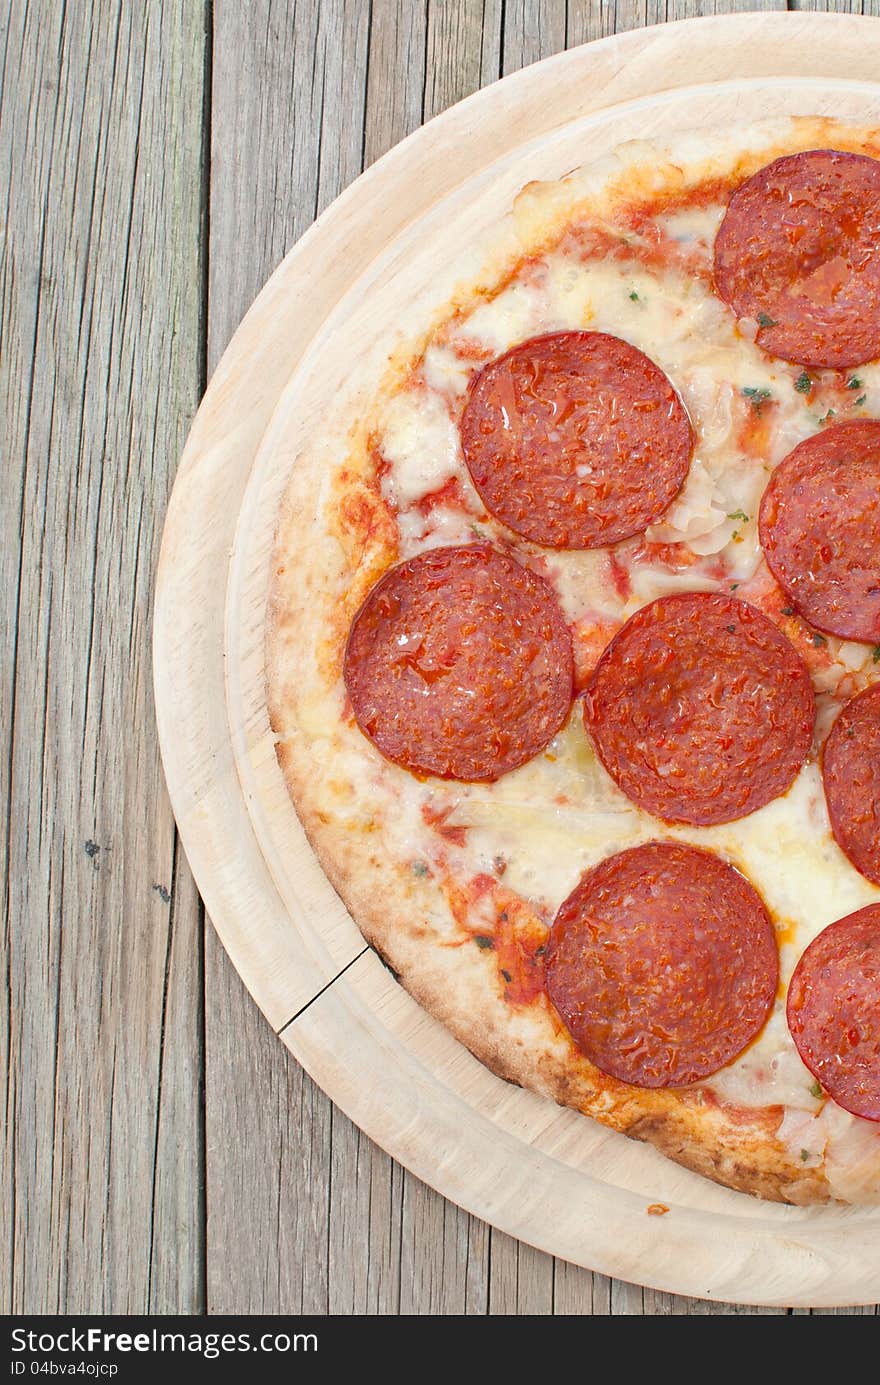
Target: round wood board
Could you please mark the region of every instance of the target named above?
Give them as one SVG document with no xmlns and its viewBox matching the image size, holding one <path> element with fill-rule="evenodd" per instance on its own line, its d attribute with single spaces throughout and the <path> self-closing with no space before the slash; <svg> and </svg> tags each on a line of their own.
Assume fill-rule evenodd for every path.
<svg viewBox="0 0 880 1385">
<path fill-rule="evenodd" d="M 633 137 L 647 137 L 788 113 L 827 114 L 866 123 L 880 123 L 880 22 L 853 16 L 774 13 L 692 20 L 620 35 L 559 55 L 479 92 L 416 132 L 351 185 L 292 250 L 249 311 L 215 373 L 188 440 L 168 512 L 157 581 L 154 657 L 157 712 L 166 777 L 183 844 L 208 911 L 232 960 L 269 1022 L 316 1081 L 371 1138 L 442 1194 L 515 1237 L 605 1274 L 692 1296 L 768 1305 L 844 1306 L 880 1299 L 880 1208 L 791 1208 L 732 1193 L 678 1167 L 651 1149 L 497 1079 L 410 998 L 366 944 L 308 847 L 277 765 L 264 699 L 263 629 L 269 553 L 278 502 L 304 432 L 315 428 L 354 364 L 352 342 L 368 365 L 393 341 L 394 304 L 426 290 L 440 302 L 450 249 L 478 239 L 530 178 L 553 178 Z M 650 1203 L 671 1208 L 663 1217 L 646 1215 Z"/>
</svg>

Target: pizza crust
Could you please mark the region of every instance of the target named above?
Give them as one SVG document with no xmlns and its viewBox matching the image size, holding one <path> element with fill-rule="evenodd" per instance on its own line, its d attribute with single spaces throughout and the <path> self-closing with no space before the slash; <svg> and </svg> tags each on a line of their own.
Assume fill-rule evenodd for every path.
<svg viewBox="0 0 880 1385">
<path fill-rule="evenodd" d="M 347 707 L 340 677 L 348 624 L 375 580 L 399 556 L 396 530 L 372 469 L 371 438 L 378 405 L 371 403 L 347 438 L 344 464 L 328 471 L 327 446 L 310 446 L 299 456 L 283 503 L 276 537 L 266 624 L 267 701 L 280 766 L 304 829 L 325 871 L 366 939 L 414 998 L 495 1074 L 654 1146 L 671 1159 L 723 1185 L 764 1198 L 803 1205 L 823 1202 L 836 1195 L 822 1161 L 805 1165 L 779 1135 L 783 1106 L 739 1106 L 717 1100 L 704 1090 L 642 1090 L 609 1079 L 576 1050 L 545 998 L 521 1007 L 506 1002 L 492 953 L 478 949 L 456 920 L 436 868 L 416 875 L 391 819 L 412 812 L 418 787 L 403 770 L 387 765 L 356 728 Z M 617 157 L 618 182 L 608 181 L 608 168 L 575 175 L 564 184 L 526 189 L 516 210 L 527 248 L 549 241 L 588 195 L 595 215 L 597 188 L 605 187 L 611 206 L 621 194 L 621 158 L 631 187 L 641 176 L 645 195 L 659 187 L 669 162 L 644 147 Z M 834 134 L 828 122 L 786 122 L 785 138 L 749 133 L 733 162 L 751 168 L 775 156 L 775 148 L 808 147 L 819 136 Z M 678 170 L 682 185 L 705 176 L 704 137 L 684 137 Z M 401 362 L 417 358 L 429 336 L 423 332 L 391 361 L 379 400 L 394 391 L 405 374 Z M 486 297 L 484 285 L 458 294 L 454 314 Z M 729 162 L 736 145 L 729 135 L 720 141 Z"/>
</svg>

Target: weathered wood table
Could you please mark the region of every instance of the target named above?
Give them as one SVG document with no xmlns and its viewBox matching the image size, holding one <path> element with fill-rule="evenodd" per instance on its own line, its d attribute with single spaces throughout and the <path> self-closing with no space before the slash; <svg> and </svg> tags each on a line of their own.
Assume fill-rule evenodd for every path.
<svg viewBox="0 0 880 1385">
<path fill-rule="evenodd" d="M 565 48 L 612 32 L 689 15 L 780 6 L 569 0 L 258 0 L 97 1 L 89 6 L 9 0 L 0 32 L 0 193 L 5 199 L 2 270 L 3 515 L 1 724 L 9 749 L 4 765 L 6 1011 L 0 1028 L 7 1079 L 0 1201 L 5 1213 L 2 1309 L 22 1312 L 673 1313 L 737 1311 L 613 1282 L 549 1257 L 494 1231 L 431 1192 L 370 1143 L 304 1075 L 256 1011 L 207 921 L 177 839 L 162 780 L 151 699 L 149 642 L 152 587 L 164 510 L 186 433 L 209 375 L 241 316 L 286 249 L 359 171 L 426 119 L 496 77 Z M 862 4 L 788 6 L 880 14 L 880 0 Z"/>
</svg>

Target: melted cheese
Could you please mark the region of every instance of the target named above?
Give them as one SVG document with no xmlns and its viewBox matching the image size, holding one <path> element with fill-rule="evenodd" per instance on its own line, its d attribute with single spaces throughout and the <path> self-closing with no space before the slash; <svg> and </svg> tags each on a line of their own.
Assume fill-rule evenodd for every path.
<svg viewBox="0 0 880 1385">
<path fill-rule="evenodd" d="M 391 468 L 383 483 L 383 490 L 391 504 L 401 512 L 426 495 L 438 489 L 463 470 L 458 433 L 445 402 L 435 390 L 414 388 L 405 391 L 392 398 L 381 421 L 379 436 L 381 452 Z"/>
<path fill-rule="evenodd" d="M 459 356 L 452 348 L 433 344 L 426 350 L 422 366 L 422 376 L 429 389 L 452 400 L 463 394 L 467 387 L 471 372 L 471 365 Z"/>
<path fill-rule="evenodd" d="M 545 299 L 543 294 L 530 285 L 514 283 L 489 302 L 478 307 L 460 327 L 458 335 L 462 341 L 477 344 L 493 356 L 501 354 L 511 346 L 546 329 L 543 324 Z"/>
<path fill-rule="evenodd" d="M 817 1101 L 813 1112 L 787 1108 L 777 1135 L 795 1162 L 799 1161 L 807 1168 L 823 1165 L 828 1180 L 837 1195 L 845 1200 L 860 1203 L 880 1203 L 880 1126 L 853 1116 L 830 1101 Z"/>
<path fill-rule="evenodd" d="M 724 209 L 718 205 L 706 208 L 685 208 L 658 218 L 658 224 L 669 238 L 686 245 L 696 244 L 707 248 L 711 248 L 724 215 Z"/>
</svg>

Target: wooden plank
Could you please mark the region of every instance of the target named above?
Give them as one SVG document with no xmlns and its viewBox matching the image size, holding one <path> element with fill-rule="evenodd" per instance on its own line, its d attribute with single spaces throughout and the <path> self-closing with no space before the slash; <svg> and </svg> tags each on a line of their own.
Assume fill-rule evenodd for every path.
<svg viewBox="0 0 880 1385">
<path fill-rule="evenodd" d="M 363 167 L 368 166 L 422 123 L 427 37 L 427 7 L 424 1 L 410 4 L 410 0 L 373 0 L 370 10 L 369 62 L 367 74 Z"/>
<path fill-rule="evenodd" d="M 350 1266 L 329 1225 L 331 1188 L 339 1189 L 346 1220 L 357 1208 L 356 1156 L 350 1168 L 332 1139 L 339 1125 L 349 1125 L 280 1045 L 249 997 L 209 923 L 206 935 L 206 1086 L 208 1217 L 208 1304 L 211 1312 L 326 1312 L 354 1297 L 347 1284 L 361 1266 L 378 1309 L 385 1312 L 387 1278 L 358 1245 L 358 1259 Z M 207 351 L 209 370 L 214 369 L 235 327 L 270 272 L 314 218 L 361 171 L 369 6 L 334 0 L 308 0 L 293 7 L 280 0 L 264 0 L 246 7 L 223 0 L 214 6 L 210 182 L 210 239 Z M 381 1241 L 391 1220 L 376 1198 L 376 1236 Z M 229 1129 L 247 1129 L 247 1141 L 228 1140 Z M 356 1151 L 354 1127 L 348 1145 Z M 330 1266 L 335 1276 L 331 1301 Z"/>
<path fill-rule="evenodd" d="M 491 1233 L 491 1275 L 489 1289 L 489 1313 L 495 1315 L 550 1315 L 554 1309 L 554 1261 L 552 1257 L 492 1228 Z"/>
<path fill-rule="evenodd" d="M 667 18 L 667 7 L 663 0 L 618 0 L 613 4 L 594 3 L 590 0 L 569 0 L 567 18 L 567 48 L 622 32 L 661 22 Z M 670 13 L 669 18 L 685 17 Z M 753 8 L 761 8 L 757 3 Z"/>
<path fill-rule="evenodd" d="M 500 65 L 502 0 L 483 0 L 479 5 L 472 0 L 429 0 L 427 15 L 427 36 L 425 90 L 423 120 L 427 120 L 498 78 Z"/>
<path fill-rule="evenodd" d="M 334 1314 L 395 1314 L 401 1311 L 403 1170 L 328 1102 L 331 1114 L 332 1135 L 328 1187 L 331 1193 L 328 1211 L 328 1253 L 329 1311 Z"/>
<path fill-rule="evenodd" d="M 490 1228 L 439 1195 L 408 1173 L 404 1172 L 404 1195 L 402 1208 L 399 1312 L 407 1314 L 439 1315 L 484 1314 L 487 1310 Z"/>
<path fill-rule="evenodd" d="M 216 938 L 209 943 L 206 972 L 208 1249 L 207 1292 L 209 1311 L 216 1313 L 327 1313 L 329 1305 L 327 1270 L 328 1217 L 331 1104 L 286 1052 L 254 1005 Z M 230 1131 L 246 1131 L 246 1138 L 230 1138 Z"/>
<path fill-rule="evenodd" d="M 210 182 L 210 258 L 208 333 L 208 363 L 211 373 L 239 321 L 274 267 L 317 215 L 360 171 L 362 142 L 362 84 L 367 40 L 367 9 L 363 4 L 347 5 L 341 0 L 310 0 L 294 7 L 279 0 L 266 0 L 244 7 L 227 0 L 214 4 Z"/>
<path fill-rule="evenodd" d="M 610 1312 L 611 1290 L 612 1281 L 604 1276 L 590 1272 L 568 1262 L 557 1259 L 554 1263 L 554 1315 L 600 1315 L 607 1316 Z"/>
<path fill-rule="evenodd" d="M 566 49 L 567 0 L 507 0 L 504 11 L 502 47 L 503 62 L 501 71 L 505 75 Z"/>
<path fill-rule="evenodd" d="M 567 47 L 573 47 L 600 38 L 653 24 L 709 15 L 766 10 L 786 10 L 786 0 L 720 0 L 619 0 L 612 6 L 581 0 L 569 0 L 567 18 Z M 819 3 L 815 7 L 823 10 L 835 7 Z M 789 3 L 788 8 L 793 9 L 802 7 Z"/>
<path fill-rule="evenodd" d="M 880 17 L 880 3 L 876 0 L 831 0 L 831 3 L 823 3 L 823 0 L 790 0 L 788 8 L 795 11 L 829 12 L 860 14 L 868 16 Z"/>
<path fill-rule="evenodd" d="M 501 12 L 499 0 L 492 0 L 480 7 L 465 0 L 430 0 L 427 6 L 385 3 L 373 6 L 369 79 L 367 89 L 365 150 L 368 158 L 394 145 L 414 128 L 499 75 Z M 398 1309 L 402 1314 L 438 1314 L 485 1313 L 488 1297 L 490 1229 L 404 1171 L 400 1171 L 401 1244 Z M 406 93 L 398 102 L 395 121 L 390 121 L 385 93 L 390 86 Z M 423 62 L 419 64 L 416 37 L 423 40 Z M 406 16 L 401 25 L 399 15 L 401 6 Z"/>
<path fill-rule="evenodd" d="M 332 1312 L 388 1314 L 411 1310 L 408 1289 L 420 1279 L 410 1264 L 403 1266 L 404 1197 L 412 1181 L 407 1173 L 367 1139 L 347 1117 L 333 1109 L 333 1191 L 329 1211 L 329 1236 L 333 1268 L 331 1298 Z M 410 4 L 405 0 L 374 0 L 370 14 L 369 45 L 363 69 L 364 168 L 422 124 L 428 26 L 426 4 Z M 369 1188 L 367 1200 L 358 1191 Z M 374 1189 L 380 1194 L 374 1203 L 372 1195 Z"/>
<path fill-rule="evenodd" d="M 4 470 L 0 597 L 3 603 L 4 731 L 11 733 L 3 801 L 5 941 L 8 973 L 7 1105 L 0 1184 L 10 1240 L 2 1294 L 6 1310 L 33 1313 L 196 1311 L 203 1302 L 200 917 L 196 893 L 178 854 L 159 764 L 151 700 L 149 652 L 151 588 L 165 499 L 200 390 L 200 242 L 204 35 L 201 8 L 159 5 L 27 6 L 14 0 L 5 18 L 5 79 L 0 85 L 0 180 L 7 211 L 2 267 Z"/>
</svg>

